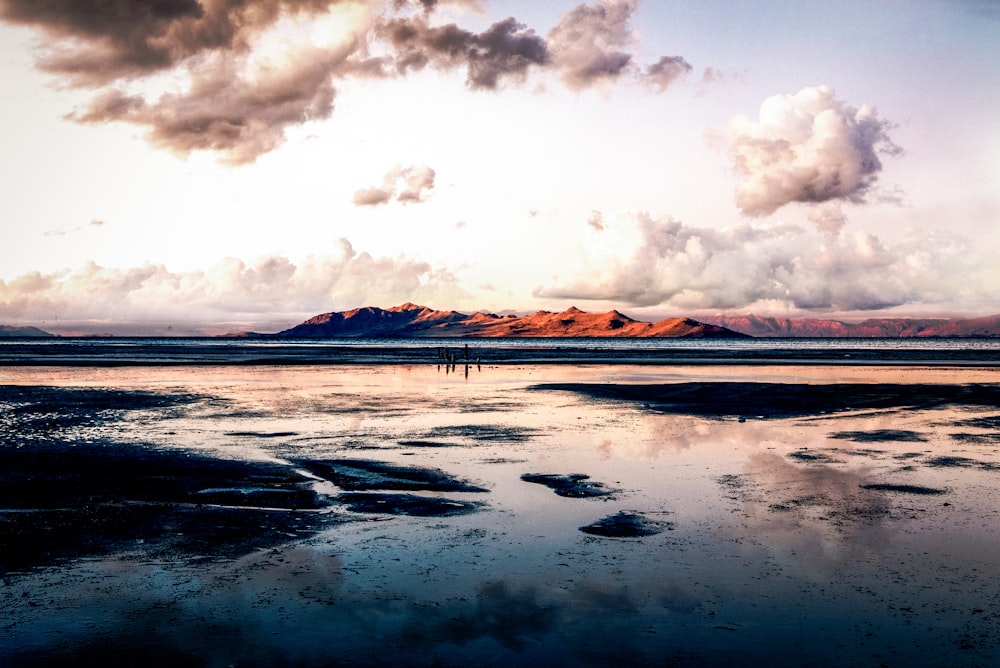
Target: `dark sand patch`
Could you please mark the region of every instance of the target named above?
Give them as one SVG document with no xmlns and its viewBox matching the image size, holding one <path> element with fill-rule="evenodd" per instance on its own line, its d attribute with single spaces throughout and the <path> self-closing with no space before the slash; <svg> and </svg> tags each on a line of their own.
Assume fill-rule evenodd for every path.
<svg viewBox="0 0 1000 668">
<path fill-rule="evenodd" d="M 877 458 L 887 454 L 887 451 L 879 449 L 869 448 L 857 448 L 848 450 L 836 449 L 837 448 L 831 450 L 839 453 L 850 455 L 860 455 Z"/>
<path fill-rule="evenodd" d="M 931 467 L 938 468 L 979 468 L 985 470 L 1000 470 L 1000 464 L 992 462 L 985 462 L 961 456 L 937 456 L 925 460 L 924 464 Z"/>
<path fill-rule="evenodd" d="M 317 494 L 311 490 L 302 488 L 292 489 L 257 487 L 236 487 L 234 488 L 210 488 L 197 491 L 193 498 L 200 503 L 233 506 L 253 506 L 267 508 L 300 509 L 317 507 Z"/>
<path fill-rule="evenodd" d="M 460 425 L 440 426 L 428 430 L 424 436 L 428 440 L 455 438 L 464 438 L 479 441 L 518 443 L 530 440 L 539 430 L 533 428 L 512 426 L 495 425 L 471 424 L 469 425 Z"/>
<path fill-rule="evenodd" d="M 987 433 L 983 434 L 960 432 L 962 433 L 953 433 L 949 435 L 954 440 L 966 443 L 982 445 L 996 445 L 1000 444 L 1000 433 Z"/>
<path fill-rule="evenodd" d="M 952 423 L 954 426 L 980 428 L 985 429 L 990 429 L 1000 431 L 1000 415 L 992 415 L 988 416 L 984 416 L 959 420 Z"/>
<path fill-rule="evenodd" d="M 396 494 L 352 492 L 338 495 L 336 500 L 347 505 L 348 510 L 359 513 L 370 513 L 427 517 L 439 517 L 469 514 L 476 511 L 481 507 L 480 503 L 436 497 L 425 497 L 409 494 Z"/>
<path fill-rule="evenodd" d="M 724 474 L 716 478 L 716 482 L 726 490 L 726 498 L 736 501 L 746 501 L 749 497 L 749 486 L 747 476 L 740 474 Z"/>
<path fill-rule="evenodd" d="M 554 491 L 557 495 L 570 498 L 582 498 L 605 497 L 612 495 L 616 490 L 609 489 L 602 483 L 590 480 L 590 476 L 583 474 L 550 474 L 528 473 L 521 476 L 522 481 L 545 485 Z"/>
<path fill-rule="evenodd" d="M 494 400 L 471 400 L 464 398 L 460 399 L 446 400 L 439 402 L 439 405 L 456 413 L 469 414 L 499 412 L 507 412 L 520 409 L 521 405 L 516 402 L 496 399 Z"/>
<path fill-rule="evenodd" d="M 330 505 L 312 490 L 313 481 L 280 463 L 227 460 L 140 443 L 118 441 L 117 425 L 136 411 L 157 410 L 170 414 L 206 397 L 187 393 L 71 388 L 0 386 L 0 403 L 3 407 L 0 434 L 0 545 L 0 571 L 25 568 L 66 559 L 140 549 L 145 553 L 183 556 L 238 556 L 260 548 L 281 544 L 301 534 L 317 531 L 328 520 L 314 511 Z"/>
<path fill-rule="evenodd" d="M 153 446 L 107 442 L 98 444 L 82 443 L 65 443 L 50 441 L 43 446 L 0 449 L 0 507 L 11 509 L 54 508 L 84 504 L 123 502 L 168 503 L 204 503 L 204 490 L 237 489 L 254 489 L 291 492 L 286 498 L 295 500 L 285 508 L 317 508 L 323 506 L 308 491 L 311 480 L 278 463 L 225 460 L 185 452 L 160 449 Z M 237 505 L 255 505 L 243 502 Z"/>
<path fill-rule="evenodd" d="M 579 528 L 582 532 L 592 535 L 607 537 L 625 538 L 630 537 L 640 537 L 658 534 L 665 530 L 673 529 L 671 523 L 653 521 L 640 514 L 622 511 L 613 515 L 608 516 L 591 524 Z"/>
<path fill-rule="evenodd" d="M 358 459 L 337 459 L 335 460 L 302 460 L 297 463 L 310 472 L 331 482 L 343 489 L 353 491 L 380 490 L 429 491 L 452 492 L 488 492 L 489 490 L 452 476 L 438 469 L 402 466 L 381 461 Z"/>
<path fill-rule="evenodd" d="M 398 445 L 405 447 L 429 448 L 461 447 L 460 444 L 440 441 L 422 440 L 398 440 Z"/>
<path fill-rule="evenodd" d="M 854 441 L 857 442 L 926 442 L 928 439 L 920 433 L 909 430 L 885 429 L 861 431 L 841 431 L 830 434 L 830 438 Z"/>
<path fill-rule="evenodd" d="M 806 450 L 799 450 L 788 454 L 787 457 L 803 462 L 829 464 L 827 463 L 842 463 L 842 460 L 837 459 L 827 454 Z"/>
<path fill-rule="evenodd" d="M 9 436 L 17 432 L 18 439 L 29 439 L 75 428 L 100 426 L 120 420 L 127 411 L 155 409 L 169 409 L 188 405 L 207 398 L 196 394 L 173 392 L 154 392 L 93 388 L 74 388 L 39 386 L 0 386 L 0 425 Z"/>
<path fill-rule="evenodd" d="M 326 520 L 313 510 L 329 505 L 309 488 L 312 482 L 286 467 L 272 463 L 228 461 L 134 444 L 78 444 L 50 441 L 42 445 L 0 449 L 0 559 L 0 571 L 20 569 L 69 558 L 107 554 L 138 547 L 149 553 L 232 557 L 289 541 L 291 537 L 319 530 Z"/>
<path fill-rule="evenodd" d="M 693 415 L 707 417 L 756 417 L 775 418 L 808 416 L 828 412 L 867 409 L 914 408 L 922 409 L 953 405 L 995 406 L 1000 404 L 1000 385 L 988 384 L 941 385 L 937 384 L 881 384 L 847 383 L 825 384 L 736 382 L 688 382 L 672 384 L 551 383 L 530 386 L 534 390 L 552 390 L 576 392 L 598 399 L 640 402 L 649 410 L 665 413 Z"/>
<path fill-rule="evenodd" d="M 859 486 L 863 489 L 877 491 L 894 492 L 899 493 L 923 495 L 939 495 L 947 493 L 947 490 L 916 485 L 902 484 L 877 483 L 871 484 L 863 484 Z"/>
<path fill-rule="evenodd" d="M 779 512 L 785 512 L 807 508 L 828 506 L 831 503 L 828 497 L 821 495 L 806 495 L 801 497 L 787 499 L 781 502 L 776 502 L 769 505 L 769 509 Z"/>
</svg>

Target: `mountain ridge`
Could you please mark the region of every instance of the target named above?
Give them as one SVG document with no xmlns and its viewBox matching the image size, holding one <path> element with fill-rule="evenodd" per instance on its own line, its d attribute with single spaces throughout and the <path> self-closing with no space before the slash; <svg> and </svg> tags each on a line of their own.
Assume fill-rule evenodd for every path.
<svg viewBox="0 0 1000 668">
<path fill-rule="evenodd" d="M 719 326 L 681 317 L 649 322 L 635 320 L 615 310 L 602 313 L 588 313 L 573 306 L 559 313 L 542 310 L 527 316 L 501 315 L 480 311 L 468 315 L 455 311 L 439 311 L 408 302 L 392 308 L 364 307 L 347 311 L 319 314 L 291 328 L 269 336 L 280 338 L 344 338 L 377 337 L 395 338 L 456 337 L 496 338 L 507 337 L 616 337 L 699 338 L 747 338 L 747 335 Z"/>
<path fill-rule="evenodd" d="M 735 315 L 719 315 L 702 317 L 703 322 L 728 328 L 757 338 L 774 337 L 803 338 L 944 338 L 948 337 L 967 338 L 1000 338 L 1000 314 L 970 318 L 871 318 L 858 322 L 851 322 L 832 319 L 808 318 L 786 318 L 751 314 Z"/>
</svg>

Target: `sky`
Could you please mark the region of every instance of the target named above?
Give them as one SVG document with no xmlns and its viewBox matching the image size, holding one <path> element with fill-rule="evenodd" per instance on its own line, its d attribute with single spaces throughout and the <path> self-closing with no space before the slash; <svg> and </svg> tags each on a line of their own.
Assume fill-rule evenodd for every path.
<svg viewBox="0 0 1000 668">
<path fill-rule="evenodd" d="M 31 325 L 59 334 L 209 334 L 282 330 L 318 313 L 412 302 L 443 310 L 509 312 L 616 309 L 641 320 L 722 313 L 833 318 L 988 315 L 1000 312 L 1000 5 L 996 0 L 819 0 L 805 4 L 773 0 L 598 0 L 587 2 L 500 0 L 48 0 L 0 0 L 0 324 Z"/>
</svg>

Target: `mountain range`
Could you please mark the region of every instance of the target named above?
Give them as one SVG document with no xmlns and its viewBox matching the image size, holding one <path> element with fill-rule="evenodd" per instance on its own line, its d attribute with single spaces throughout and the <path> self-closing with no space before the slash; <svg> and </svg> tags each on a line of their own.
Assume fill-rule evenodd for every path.
<svg viewBox="0 0 1000 668">
<path fill-rule="evenodd" d="M 227 335 L 233 337 L 268 338 L 350 338 L 373 337 L 399 338 L 442 337 L 615 337 L 736 338 L 746 337 L 833 338 L 908 338 L 913 337 L 1000 338 L 1000 315 L 971 318 L 872 318 L 857 323 L 831 319 L 770 317 L 751 314 L 699 316 L 699 320 L 683 317 L 670 318 L 654 322 L 638 321 L 615 310 L 602 313 L 589 313 L 573 307 L 558 313 L 543 311 L 523 316 L 475 312 L 470 315 L 454 311 L 441 311 L 408 302 L 392 308 L 366 307 L 317 315 L 289 329 L 271 334 L 251 332 Z M 51 337 L 55 335 L 35 327 L 0 325 L 0 337 Z"/>
<path fill-rule="evenodd" d="M 697 319 L 680 317 L 651 322 L 637 321 L 615 310 L 602 313 L 589 313 L 573 307 L 559 313 L 540 311 L 531 315 L 519 316 L 477 312 L 470 315 L 454 311 L 439 311 L 409 302 L 390 309 L 367 307 L 318 315 L 290 329 L 269 336 L 284 338 L 415 337 L 635 337 L 722 338 L 763 337 L 898 338 L 925 337 L 1000 338 L 1000 315 L 972 318 L 873 318 L 858 322 L 811 318 L 789 318 L 749 315 L 719 315 Z"/>
<path fill-rule="evenodd" d="M 767 317 L 752 315 L 722 315 L 702 318 L 703 321 L 756 337 L 813 337 L 900 338 L 923 337 L 995 338 L 1000 336 L 1000 315 L 972 318 L 924 318 L 873 318 L 858 322 L 846 322 L 828 319 Z"/>
<path fill-rule="evenodd" d="M 718 326 L 681 317 L 667 319 L 652 323 L 635 320 L 615 310 L 604 313 L 588 313 L 572 307 L 560 313 L 540 311 L 532 315 L 520 316 L 477 312 L 469 315 L 454 311 L 437 311 L 411 302 L 389 309 L 367 307 L 318 315 L 296 326 L 273 335 L 282 338 L 300 338 L 383 337 L 395 338 L 446 337 L 673 337 L 696 338 L 742 338 L 746 335 Z"/>
</svg>

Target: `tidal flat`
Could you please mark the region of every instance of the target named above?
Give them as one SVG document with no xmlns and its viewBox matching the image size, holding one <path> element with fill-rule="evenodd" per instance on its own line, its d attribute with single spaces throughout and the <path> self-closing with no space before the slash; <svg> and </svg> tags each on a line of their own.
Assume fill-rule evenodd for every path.
<svg viewBox="0 0 1000 668">
<path fill-rule="evenodd" d="M 439 666 L 998 665 L 1000 654 L 1000 369 L 989 367 L 804 366 L 484 365 L 456 373 L 434 364 L 336 366 L 3 367 L 0 378 L 0 665 L 13 666 L 101 664 L 125 666 Z"/>
</svg>

